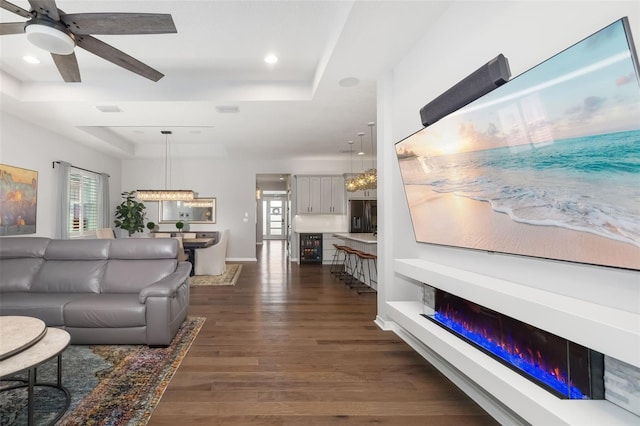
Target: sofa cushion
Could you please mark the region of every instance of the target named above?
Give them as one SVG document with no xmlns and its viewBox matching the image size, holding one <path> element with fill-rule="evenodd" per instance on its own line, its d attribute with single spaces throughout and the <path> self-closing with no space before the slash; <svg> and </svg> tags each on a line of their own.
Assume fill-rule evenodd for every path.
<svg viewBox="0 0 640 426">
<path fill-rule="evenodd" d="M 100 291 L 103 293 L 138 293 L 143 289 L 176 271 L 177 259 L 136 260 L 129 260 L 111 259 L 106 267 Z"/>
<path fill-rule="evenodd" d="M 111 242 L 109 253 L 109 258 L 114 259 L 140 260 L 143 259 L 176 259 L 178 252 L 178 242 L 174 239 L 160 239 L 138 238 L 131 238 L 127 239 L 118 239 Z"/>
<path fill-rule="evenodd" d="M 40 269 L 44 261 L 40 258 L 23 258 L 19 259 L 2 259 L 0 265 L 0 292 L 20 292 L 29 291 L 34 278 Z"/>
<path fill-rule="evenodd" d="M 8 237 L 0 238 L 0 292 L 29 291 L 32 282 L 43 262 L 42 258 L 48 245 L 52 241 L 48 238 L 32 237 L 24 238 Z"/>
<path fill-rule="evenodd" d="M 30 258 L 39 258 L 43 256 L 47 247 L 52 240 L 48 238 L 34 237 L 4 237 L 0 239 L 0 259 L 21 258 L 27 257 Z"/>
<path fill-rule="evenodd" d="M 43 264 L 33 282 L 30 289 L 31 292 L 48 293 L 56 293 L 60 292 L 71 293 L 98 293 L 100 290 L 100 284 L 107 261 L 103 260 L 91 261 L 93 260 L 69 260 L 65 261 L 57 260 L 49 260 Z"/>
<path fill-rule="evenodd" d="M 92 239 L 82 240 L 74 239 L 72 240 L 52 240 L 45 250 L 44 257 L 47 260 L 107 260 L 109 255 L 110 240 L 98 239 Z"/>
<path fill-rule="evenodd" d="M 106 268 L 100 292 L 107 293 L 139 293 L 142 289 L 174 272 L 177 265 L 178 241 L 171 239 L 129 239 L 112 240 L 109 253 L 110 260 Z"/>
<path fill-rule="evenodd" d="M 35 292 L 96 293 L 100 292 L 100 284 L 107 261 L 110 241 L 106 240 L 52 240 L 44 253 L 45 262 L 40 269 L 31 286 L 30 291 Z"/>
<path fill-rule="evenodd" d="M 137 296 L 130 294 L 87 294 L 81 296 L 66 304 L 64 311 L 64 322 L 67 327 L 90 328 L 111 328 L 144 326 L 146 323 L 146 308 L 144 304 L 139 303 Z"/>
<path fill-rule="evenodd" d="M 76 293 L 33 293 L 15 292 L 13 293 L 3 293 L 0 299 L 0 315 L 12 315 L 29 316 L 38 318 L 45 322 L 47 326 L 61 326 L 65 325 L 63 313 L 64 306 L 71 301 L 83 295 Z"/>
</svg>

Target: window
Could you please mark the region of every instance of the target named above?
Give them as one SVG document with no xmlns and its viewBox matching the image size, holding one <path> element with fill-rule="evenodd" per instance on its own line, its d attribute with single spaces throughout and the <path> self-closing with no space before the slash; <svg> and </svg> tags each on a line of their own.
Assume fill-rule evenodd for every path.
<svg viewBox="0 0 640 426">
<path fill-rule="evenodd" d="M 68 227 L 69 237 L 74 238 L 78 237 L 93 236 L 98 227 L 100 206 L 99 205 L 101 198 L 99 195 L 100 181 L 100 175 L 71 167 L 69 171 L 69 186 L 68 190 L 69 198 L 69 206 Z"/>
</svg>

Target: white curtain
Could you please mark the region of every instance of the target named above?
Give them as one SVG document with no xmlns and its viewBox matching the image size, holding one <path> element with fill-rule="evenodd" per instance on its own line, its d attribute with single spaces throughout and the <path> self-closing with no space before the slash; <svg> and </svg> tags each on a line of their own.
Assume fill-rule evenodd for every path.
<svg viewBox="0 0 640 426">
<path fill-rule="evenodd" d="M 65 239 L 69 239 L 68 219 L 70 214 L 69 209 L 69 172 L 71 165 L 70 163 L 59 161 L 58 166 L 57 181 L 58 179 L 58 191 L 57 195 L 58 205 L 58 216 L 56 224 L 56 238 Z"/>
<path fill-rule="evenodd" d="M 99 212 L 99 217 L 98 228 L 112 228 L 112 217 L 110 209 L 109 184 L 109 175 L 105 173 L 101 173 L 99 179 L 101 195 L 101 204 Z"/>
</svg>

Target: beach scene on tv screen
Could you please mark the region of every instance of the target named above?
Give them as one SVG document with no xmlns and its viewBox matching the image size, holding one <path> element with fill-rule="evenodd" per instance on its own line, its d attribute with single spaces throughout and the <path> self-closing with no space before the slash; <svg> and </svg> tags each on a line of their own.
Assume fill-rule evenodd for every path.
<svg viewBox="0 0 640 426">
<path fill-rule="evenodd" d="M 416 238 L 420 242 L 640 270 L 640 94 L 640 86 L 624 25 L 620 20 L 590 36 L 472 103 L 396 144 L 396 151 Z"/>
</svg>

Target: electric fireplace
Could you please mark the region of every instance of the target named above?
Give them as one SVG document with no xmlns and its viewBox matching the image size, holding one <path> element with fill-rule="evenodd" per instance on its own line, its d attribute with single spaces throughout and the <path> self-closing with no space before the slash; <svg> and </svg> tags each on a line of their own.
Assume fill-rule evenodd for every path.
<svg viewBox="0 0 640 426">
<path fill-rule="evenodd" d="M 435 289 L 434 314 L 423 316 L 469 343 L 545 389 L 560 398 L 567 399 L 604 399 L 604 356 L 600 353 L 553 334 L 439 289 Z"/>
</svg>

